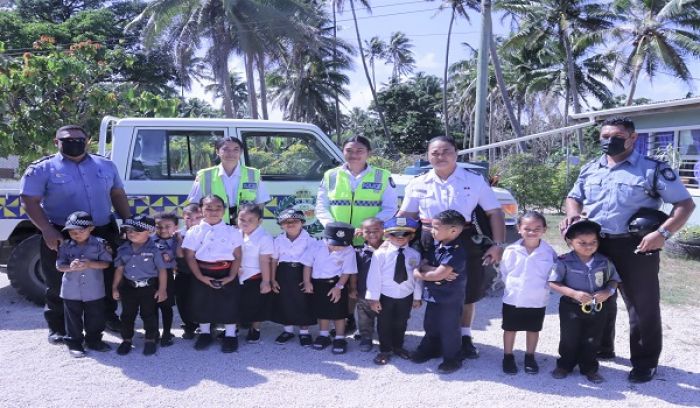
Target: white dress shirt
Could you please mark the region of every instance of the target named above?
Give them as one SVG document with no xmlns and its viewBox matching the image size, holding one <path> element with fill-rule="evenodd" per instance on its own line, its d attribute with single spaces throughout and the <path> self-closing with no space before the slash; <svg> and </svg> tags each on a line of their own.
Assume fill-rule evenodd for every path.
<svg viewBox="0 0 700 408">
<path fill-rule="evenodd" d="M 500 270 L 505 286 L 503 298 L 503 302 L 516 307 L 531 308 L 547 307 L 550 291 L 548 283 L 548 277 L 554 265 L 557 255 L 553 248 L 542 239 L 540 245 L 530 254 L 522 244 L 522 239 L 506 248 L 500 263 Z"/>
<path fill-rule="evenodd" d="M 274 238 L 274 251 L 271 257 L 279 262 L 301 262 L 307 250 L 313 247 L 316 240 L 308 234 L 306 230 L 302 229 L 300 234 L 293 242 L 288 238 L 285 232 L 283 232 Z"/>
<path fill-rule="evenodd" d="M 228 225 L 222 221 L 215 225 L 211 225 L 203 220 L 199 224 L 188 230 L 182 244 L 183 248 L 195 251 L 195 258 L 204 262 L 229 261 L 236 260 L 233 252 L 236 248 L 241 246 L 243 241 L 241 233 L 236 227 Z"/>
<path fill-rule="evenodd" d="M 496 195 L 482 176 L 461 168 L 457 167 L 453 173 L 443 182 L 432 168 L 428 173 L 417 177 L 409 182 L 405 189 L 404 197 L 401 207 L 401 211 L 417 213 L 421 219 L 428 222 L 438 214 L 443 211 L 450 209 L 458 211 L 470 222 L 473 211 L 478 204 L 486 211 L 497 209 L 501 207 Z"/>
<path fill-rule="evenodd" d="M 303 265 L 312 267 L 312 279 L 330 279 L 345 274 L 357 274 L 356 254 L 352 246 L 345 247 L 341 250 L 331 252 L 326 242 L 321 240 L 317 240 L 310 246 L 302 260 Z"/>
<path fill-rule="evenodd" d="M 330 200 L 328 196 L 328 188 L 325 184 L 325 176 L 324 179 L 320 184 L 318 191 L 315 212 L 315 216 L 323 226 L 331 222 L 335 221 L 330 212 Z M 398 195 L 395 187 L 390 182 L 386 187 L 382 196 L 382 207 L 379 213 L 375 216 L 383 221 L 385 221 L 393 217 L 397 211 L 398 201 Z M 361 172 L 356 177 L 352 174 L 345 163 L 339 168 L 349 176 L 351 190 L 354 192 L 360 184 L 364 176 L 368 173 L 374 171 L 373 167 L 369 165 Z"/>
<path fill-rule="evenodd" d="M 261 272 L 260 259 L 260 255 L 272 255 L 274 251 L 273 237 L 264 230 L 261 225 L 248 236 L 243 235 L 242 254 L 242 260 L 240 272 L 238 276 L 240 283 Z"/>
<path fill-rule="evenodd" d="M 379 300 L 381 294 L 396 299 L 401 299 L 413 294 L 413 300 L 420 300 L 422 293 L 422 282 L 414 280 L 413 271 L 420 263 L 420 255 L 417 251 L 410 247 L 404 246 L 405 263 L 408 277 L 407 280 L 399 284 L 394 281 L 395 266 L 399 252 L 399 248 L 387 240 L 373 254 L 367 279 L 367 289 L 365 298 L 371 300 Z"/>
<path fill-rule="evenodd" d="M 241 176 L 241 166 L 238 164 L 230 176 L 226 174 L 222 164 L 218 165 L 220 177 L 224 185 L 225 190 L 227 194 L 227 201 L 231 207 L 235 204 L 237 200 L 238 188 Z M 271 199 L 265 187 L 265 185 L 262 180 L 258 183 L 256 197 L 256 204 L 266 203 Z M 201 180 L 196 180 L 193 185 L 188 197 L 188 202 L 198 203 L 202 196 L 202 190 L 200 187 Z"/>
</svg>

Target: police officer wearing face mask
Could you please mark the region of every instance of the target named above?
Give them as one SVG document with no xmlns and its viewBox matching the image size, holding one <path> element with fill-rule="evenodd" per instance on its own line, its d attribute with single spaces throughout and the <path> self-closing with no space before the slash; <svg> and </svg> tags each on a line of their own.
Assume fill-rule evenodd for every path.
<svg viewBox="0 0 700 408">
<path fill-rule="evenodd" d="M 589 218 L 602 226 L 599 251 L 612 260 L 622 280 L 620 291 L 628 310 L 630 326 L 630 346 L 632 369 L 628 377 L 631 382 L 642 383 L 653 379 L 662 347 L 662 331 L 659 300 L 659 251 L 667 238 L 684 226 L 695 206 L 689 193 L 681 182 L 676 172 L 665 163 L 643 156 L 634 149 L 637 136 L 633 122 L 626 118 L 609 118 L 603 122 L 600 132 L 600 142 L 603 155 L 583 166 L 579 176 L 566 200 L 566 217 L 559 226 L 563 231 L 585 211 Z M 656 230 L 642 236 L 629 233 L 629 222 L 641 208 L 657 210 L 664 202 L 674 205 L 669 218 Z M 616 307 L 611 310 L 598 358 L 614 358 L 614 331 Z"/>
<path fill-rule="evenodd" d="M 57 247 L 69 236 L 61 234 L 67 216 L 76 211 L 85 211 L 93 217 L 95 227 L 94 235 L 106 240 L 115 249 L 119 232 L 112 211 L 112 206 L 123 219 L 131 217 L 128 201 L 116 167 L 112 162 L 100 156 L 86 153 L 86 147 L 91 139 L 80 126 L 70 125 L 57 130 L 54 143 L 59 150 L 57 154 L 45 157 L 32 163 L 26 170 L 21 180 L 20 193 L 23 207 L 31 221 L 41 232 L 43 238 L 40 250 L 40 259 L 46 286 L 45 310 L 44 315 L 49 327 L 49 342 L 53 344 L 61 343 L 65 330 L 63 303 L 59 296 L 61 285 L 61 273 L 56 270 Z M 106 296 L 105 311 L 108 329 L 119 330 L 119 321 L 115 312 L 118 304 Z M 114 268 L 104 269 L 106 290 L 110 293 Z"/>
</svg>

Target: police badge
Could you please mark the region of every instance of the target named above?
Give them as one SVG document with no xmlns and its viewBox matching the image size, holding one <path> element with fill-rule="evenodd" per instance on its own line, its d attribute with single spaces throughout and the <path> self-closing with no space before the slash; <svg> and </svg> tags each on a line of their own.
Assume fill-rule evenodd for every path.
<svg viewBox="0 0 700 408">
<path fill-rule="evenodd" d="M 341 230 L 338 230 L 336 233 L 336 237 L 340 238 L 344 238 L 345 236 L 345 231 Z"/>
<path fill-rule="evenodd" d="M 605 275 L 603 271 L 599 271 L 595 273 L 595 283 L 596 287 L 602 287 L 604 284 L 604 275 Z"/>
</svg>

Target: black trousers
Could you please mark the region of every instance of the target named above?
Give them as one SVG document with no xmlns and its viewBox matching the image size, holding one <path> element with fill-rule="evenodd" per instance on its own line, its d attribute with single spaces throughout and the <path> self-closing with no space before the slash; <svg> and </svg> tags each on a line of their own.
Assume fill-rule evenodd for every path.
<svg viewBox="0 0 700 408">
<path fill-rule="evenodd" d="M 425 334 L 418 347 L 418 351 L 424 354 L 437 357 L 441 355 L 445 361 L 459 361 L 461 342 L 461 334 L 460 327 L 463 305 L 462 303 L 443 303 L 427 302 L 424 318 L 424 326 Z"/>
<path fill-rule="evenodd" d="M 154 297 L 157 291 L 157 284 L 145 287 L 134 288 L 123 282 L 120 286 L 119 291 L 122 304 L 122 310 L 121 319 L 122 321 L 121 334 L 123 340 L 129 340 L 133 339 L 134 333 L 134 327 L 137 314 L 140 314 L 144 327 L 146 340 L 155 340 L 158 336 L 158 308 L 156 299 Z"/>
<path fill-rule="evenodd" d="M 599 366 L 596 356 L 600 344 L 608 310 L 612 304 L 604 303 L 601 311 L 589 314 L 583 312 L 579 303 L 569 298 L 562 297 L 559 304 L 560 334 L 559 351 L 560 357 L 557 361 L 557 367 L 572 371 L 578 365 L 582 374 L 596 372 Z"/>
<path fill-rule="evenodd" d="M 83 341 L 90 343 L 100 341 L 105 327 L 104 304 L 104 299 L 99 299 L 85 302 L 77 300 L 70 300 L 64 299 L 63 302 L 65 321 L 66 336 L 64 340 L 70 349 L 81 348 Z M 85 335 L 82 334 L 85 330 Z"/>
<path fill-rule="evenodd" d="M 57 252 L 50 249 L 42 238 L 40 249 L 40 261 L 46 287 L 45 297 L 44 316 L 50 331 L 62 333 L 65 331 L 64 310 L 63 301 L 60 297 L 62 274 L 56 268 Z M 108 224 L 108 225 L 96 227 L 92 234 L 96 236 L 105 239 L 110 245 L 114 254 L 118 244 L 118 230 L 115 224 Z M 110 296 L 106 296 L 103 301 L 103 311 L 106 320 L 112 320 L 116 319 L 117 302 L 113 300 Z M 105 287 L 105 293 L 111 293 L 114 274 L 114 268 L 111 263 L 109 267 L 103 270 Z M 67 232 L 63 233 L 65 240 L 70 238 Z M 54 225 L 60 231 L 64 226 Z"/>
<path fill-rule="evenodd" d="M 177 258 L 177 273 L 174 280 L 175 299 L 178 311 L 184 327 L 188 331 L 193 331 L 197 328 L 197 324 L 191 319 L 190 312 L 190 288 L 194 279 L 195 279 L 185 261 L 184 258 Z"/>
<path fill-rule="evenodd" d="M 380 296 L 381 311 L 378 315 L 377 320 L 378 334 L 381 352 L 390 352 L 394 350 L 403 348 L 404 340 L 413 300 L 412 294 L 405 298 L 399 299 L 392 298 L 384 295 Z"/>
<path fill-rule="evenodd" d="M 628 311 L 630 330 L 630 343 L 631 363 L 634 368 L 647 369 L 656 367 L 662 350 L 662 330 L 660 306 L 660 288 L 659 284 L 660 256 L 658 252 L 650 255 L 634 254 L 634 250 L 640 242 L 640 238 L 624 238 L 620 239 L 602 239 L 599 251 L 610 258 L 617 270 L 622 280 L 620 292 Z M 616 308 L 610 307 L 614 311 L 607 321 L 602 342 L 607 347 L 614 344 Z"/>
</svg>

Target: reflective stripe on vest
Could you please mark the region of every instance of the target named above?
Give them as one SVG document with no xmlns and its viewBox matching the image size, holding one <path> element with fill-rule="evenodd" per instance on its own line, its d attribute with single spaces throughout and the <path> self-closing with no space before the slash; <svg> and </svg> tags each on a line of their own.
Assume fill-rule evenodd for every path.
<svg viewBox="0 0 700 408">
<path fill-rule="evenodd" d="M 388 171 L 376 167 L 373 172 L 367 173 L 362 179 L 354 192 L 350 187 L 349 175 L 337 167 L 328 171 L 326 177 L 331 215 L 335 220 L 349 223 L 358 228 L 365 219 L 375 216 L 381 210 L 383 194 L 387 186 L 390 175 Z"/>
<path fill-rule="evenodd" d="M 241 165 L 241 176 L 239 180 L 236 197 L 236 201 L 233 206 L 237 206 L 245 204 L 254 204 L 257 197 L 257 191 L 260 181 L 259 170 Z M 201 180 L 203 176 L 203 184 L 201 184 L 202 192 L 202 196 L 213 194 L 220 196 L 225 201 L 225 207 L 224 220 L 228 221 L 230 216 L 229 209 L 232 205 L 229 201 L 227 193 L 221 177 L 217 177 L 214 181 L 214 174 L 218 172 L 219 166 L 213 167 L 201 170 L 199 175 Z"/>
</svg>

